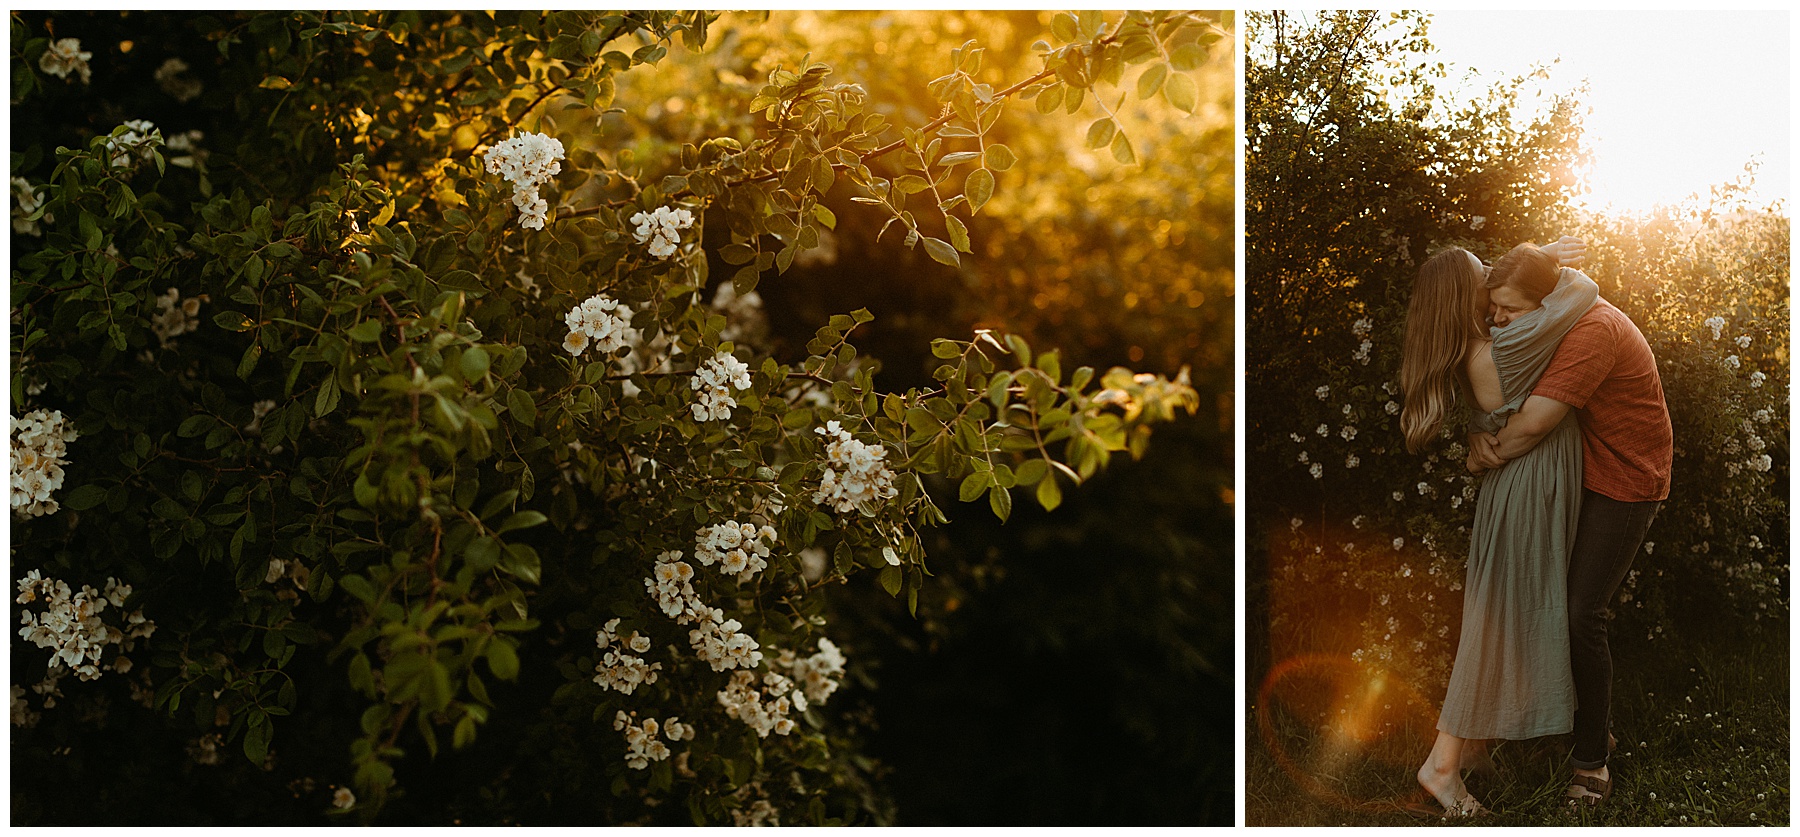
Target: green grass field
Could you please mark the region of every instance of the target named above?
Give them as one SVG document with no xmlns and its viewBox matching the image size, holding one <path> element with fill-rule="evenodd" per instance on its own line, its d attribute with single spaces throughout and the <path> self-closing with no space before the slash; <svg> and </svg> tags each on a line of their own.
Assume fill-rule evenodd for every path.
<svg viewBox="0 0 1800 837">
<path fill-rule="evenodd" d="M 1470 824 L 1537 826 L 1606 825 L 1787 825 L 1789 821 L 1788 643 L 1785 625 L 1747 635 L 1725 628 L 1712 635 L 1634 643 L 1615 640 L 1614 731 L 1620 743 L 1610 762 L 1615 784 L 1611 801 L 1597 810 L 1572 812 L 1562 800 L 1568 774 L 1568 736 L 1499 744 L 1493 751 L 1494 774 L 1469 776 L 1469 789 L 1494 812 Z M 1318 723 L 1304 722 L 1305 711 L 1275 700 L 1268 734 L 1261 733 L 1254 688 L 1247 720 L 1246 823 L 1258 826 L 1442 824 L 1439 818 L 1418 819 L 1399 810 L 1394 801 L 1411 799 L 1418 790 L 1412 774 L 1427 753 L 1435 712 L 1412 711 L 1409 718 L 1348 746 L 1355 734 L 1320 732 Z M 1284 768 L 1276 752 L 1302 767 Z"/>
</svg>

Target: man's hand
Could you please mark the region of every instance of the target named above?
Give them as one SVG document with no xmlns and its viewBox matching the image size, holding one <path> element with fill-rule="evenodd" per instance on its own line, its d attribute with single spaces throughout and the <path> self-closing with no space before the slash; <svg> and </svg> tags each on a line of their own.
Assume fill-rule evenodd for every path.
<svg viewBox="0 0 1800 837">
<path fill-rule="evenodd" d="M 1499 440 L 1497 434 L 1487 433 L 1473 433 L 1469 438 L 1470 451 L 1465 463 L 1467 469 L 1473 474 L 1478 475 L 1506 464 L 1507 460 L 1500 457 L 1496 450 Z"/>
<path fill-rule="evenodd" d="M 1576 237 L 1563 235 L 1554 243 L 1540 246 L 1541 250 L 1558 260 L 1559 267 L 1576 267 L 1585 261 L 1585 252 L 1587 248 L 1585 241 Z"/>
</svg>

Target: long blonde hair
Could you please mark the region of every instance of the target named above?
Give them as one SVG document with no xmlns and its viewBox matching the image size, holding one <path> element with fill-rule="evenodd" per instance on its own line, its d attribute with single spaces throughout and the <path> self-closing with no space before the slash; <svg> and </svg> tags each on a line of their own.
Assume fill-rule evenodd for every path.
<svg viewBox="0 0 1800 837">
<path fill-rule="evenodd" d="M 1470 339 L 1485 336 L 1483 273 L 1470 253 L 1460 248 L 1448 248 L 1431 257 L 1420 269 L 1409 301 L 1399 382 L 1404 396 L 1401 423 L 1409 453 L 1419 453 L 1438 433 L 1449 407 L 1465 389 L 1462 367 L 1468 355 Z"/>
</svg>

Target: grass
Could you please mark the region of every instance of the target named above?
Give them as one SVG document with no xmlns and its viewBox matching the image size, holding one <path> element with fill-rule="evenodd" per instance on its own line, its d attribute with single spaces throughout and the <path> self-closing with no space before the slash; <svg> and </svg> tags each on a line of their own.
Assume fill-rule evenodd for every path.
<svg viewBox="0 0 1800 837">
<path fill-rule="evenodd" d="M 1469 789 L 1495 813 L 1471 824 L 1499 826 L 1660 825 L 1789 825 L 1788 634 L 1784 625 L 1748 634 L 1717 627 L 1702 635 L 1637 643 L 1615 637 L 1614 731 L 1620 743 L 1609 763 L 1615 782 L 1611 800 L 1599 809 L 1571 812 L 1562 800 L 1569 774 L 1567 736 L 1501 744 L 1494 749 L 1495 774 L 1469 776 Z M 1417 819 L 1397 809 L 1393 801 L 1410 799 L 1418 791 L 1412 775 L 1428 750 L 1436 712 L 1413 710 L 1401 721 L 1380 725 L 1378 734 L 1357 735 L 1338 728 L 1334 747 L 1322 731 L 1317 701 L 1310 712 L 1303 701 L 1273 701 L 1269 734 L 1260 734 L 1256 691 L 1251 689 L 1246 768 L 1246 824 L 1255 826 L 1316 825 L 1387 826 L 1443 823 L 1439 818 Z M 1277 749 L 1300 768 L 1305 784 L 1279 763 Z"/>
</svg>

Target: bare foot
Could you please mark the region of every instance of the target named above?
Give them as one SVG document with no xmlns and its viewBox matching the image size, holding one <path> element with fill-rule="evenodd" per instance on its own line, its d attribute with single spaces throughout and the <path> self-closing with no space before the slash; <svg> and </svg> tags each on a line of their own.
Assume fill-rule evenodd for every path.
<svg viewBox="0 0 1800 837">
<path fill-rule="evenodd" d="M 1428 763 L 1420 768 L 1416 776 L 1418 782 L 1443 808 L 1445 817 L 1458 817 L 1471 816 L 1482 811 L 1482 806 L 1468 790 L 1462 781 L 1459 770 L 1442 771 L 1436 770 Z"/>
</svg>

